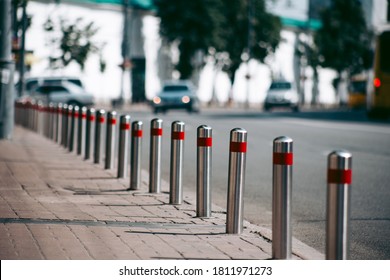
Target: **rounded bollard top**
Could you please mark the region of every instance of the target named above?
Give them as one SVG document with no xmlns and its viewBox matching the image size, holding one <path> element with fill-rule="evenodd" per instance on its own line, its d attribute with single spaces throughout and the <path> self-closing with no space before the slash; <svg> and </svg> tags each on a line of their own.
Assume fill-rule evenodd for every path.
<svg viewBox="0 0 390 280">
<path fill-rule="evenodd" d="M 117 113 L 116 111 L 111 111 L 107 113 L 107 117 L 110 117 L 108 118 L 113 117 L 114 117 L 118 114 Z"/>
<path fill-rule="evenodd" d="M 74 107 L 73 105 L 73 111 L 79 111 L 79 106 L 75 105 Z"/>
<path fill-rule="evenodd" d="M 275 138 L 273 142 L 273 151 L 276 153 L 292 153 L 293 151 L 293 139 L 289 137 L 285 136 L 282 136 Z"/>
<path fill-rule="evenodd" d="M 131 116 L 129 115 L 122 115 L 120 118 L 120 122 L 123 123 L 130 123 Z"/>
<path fill-rule="evenodd" d="M 158 118 L 155 118 L 151 120 L 151 127 L 154 128 L 162 128 L 163 124 L 163 120 Z"/>
<path fill-rule="evenodd" d="M 197 137 L 200 138 L 211 138 L 212 136 L 212 128 L 210 126 L 204 125 L 200 125 L 197 129 Z"/>
<path fill-rule="evenodd" d="M 181 121 L 176 121 L 172 122 L 172 131 L 175 132 L 184 132 L 185 128 L 185 123 Z"/>
<path fill-rule="evenodd" d="M 235 128 L 231 130 L 230 135 L 230 141 L 233 142 L 247 142 L 247 131 L 245 129 L 241 128 Z"/>
<path fill-rule="evenodd" d="M 343 170 L 348 170 L 352 168 L 352 154 L 349 152 L 345 150 L 335 150 L 328 155 L 328 168 L 330 169 Z"/>
<path fill-rule="evenodd" d="M 137 121 L 133 121 L 132 124 L 133 131 L 134 130 L 142 130 L 143 122 L 141 121 L 135 120 Z"/>
<path fill-rule="evenodd" d="M 102 115 L 106 113 L 104 109 L 99 109 L 97 112 L 97 113 Z"/>
<path fill-rule="evenodd" d="M 94 113 L 96 111 L 95 108 L 88 108 L 87 111 L 88 112 Z"/>
</svg>

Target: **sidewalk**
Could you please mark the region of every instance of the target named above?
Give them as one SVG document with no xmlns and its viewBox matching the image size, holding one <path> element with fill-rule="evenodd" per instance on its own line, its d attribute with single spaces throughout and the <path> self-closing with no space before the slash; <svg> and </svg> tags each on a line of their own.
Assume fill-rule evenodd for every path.
<svg viewBox="0 0 390 280">
<path fill-rule="evenodd" d="M 0 259 L 103 259 L 107 260 L 134 259 L 270 259 L 272 255 L 271 230 L 245 222 L 243 235 L 225 235 L 225 209 L 213 206 L 213 218 L 203 219 L 196 217 L 195 194 L 185 194 L 185 202 L 179 206 L 169 205 L 168 183 L 162 182 L 162 194 L 148 194 L 148 173 L 143 171 L 142 189 L 135 191 L 126 191 L 129 179 L 117 179 L 115 170 L 104 170 L 102 165 L 97 165 L 65 150 L 57 144 L 39 135 L 16 126 L 13 141 L 0 141 Z M 293 259 L 325 259 L 322 254 L 293 238 Z"/>
</svg>

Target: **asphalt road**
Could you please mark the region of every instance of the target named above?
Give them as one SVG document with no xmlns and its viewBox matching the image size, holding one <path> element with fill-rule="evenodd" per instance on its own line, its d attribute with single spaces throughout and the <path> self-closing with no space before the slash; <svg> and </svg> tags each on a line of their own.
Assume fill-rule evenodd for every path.
<svg viewBox="0 0 390 280">
<path fill-rule="evenodd" d="M 248 130 L 248 146 L 244 202 L 245 206 L 244 215 L 246 219 L 256 224 L 272 227 L 272 141 L 279 136 L 290 136 L 294 141 L 293 191 L 292 205 L 293 236 L 324 253 L 325 251 L 326 181 L 327 154 L 336 149 L 346 149 L 353 154 L 353 178 L 351 202 L 351 212 L 350 259 L 390 259 L 390 122 L 370 122 L 363 112 L 329 111 L 323 112 L 302 112 L 298 113 L 282 112 L 265 113 L 254 111 L 216 109 L 218 110 L 204 110 L 198 114 L 190 114 L 178 111 L 170 111 L 166 114 L 154 115 L 150 112 L 131 112 L 132 120 L 140 120 L 144 122 L 145 137 L 143 144 L 143 168 L 148 169 L 149 142 L 148 133 L 151 119 L 158 117 L 164 120 L 163 160 L 162 171 L 163 179 L 169 181 L 170 126 L 172 121 L 179 120 L 186 122 L 186 137 L 183 173 L 184 191 L 196 192 L 196 130 L 199 125 L 206 124 L 213 128 L 213 165 L 212 174 L 213 202 L 226 208 L 229 135 L 231 129 L 239 127 Z"/>
</svg>

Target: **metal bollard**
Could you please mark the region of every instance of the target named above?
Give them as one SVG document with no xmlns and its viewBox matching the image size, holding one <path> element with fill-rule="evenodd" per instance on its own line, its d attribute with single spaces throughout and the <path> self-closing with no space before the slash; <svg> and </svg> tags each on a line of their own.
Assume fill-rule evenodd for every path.
<svg viewBox="0 0 390 280">
<path fill-rule="evenodd" d="M 62 114 L 62 123 L 61 140 L 61 145 L 65 147 L 67 147 L 67 143 L 68 127 L 68 105 L 66 104 L 63 105 Z"/>
<path fill-rule="evenodd" d="M 101 153 L 101 143 L 102 139 L 103 127 L 105 120 L 105 110 L 100 110 L 96 112 L 96 118 L 95 131 L 94 158 L 94 162 L 95 164 L 99 164 L 100 163 Z"/>
<path fill-rule="evenodd" d="M 211 127 L 204 125 L 200 125 L 197 130 L 197 208 L 196 212 L 198 217 L 211 217 L 211 175 L 212 153 L 212 131 Z"/>
<path fill-rule="evenodd" d="M 292 250 L 291 214 L 292 177 L 293 153 L 293 141 L 290 137 L 281 136 L 273 140 L 273 193 L 272 216 L 272 255 L 274 259 L 290 259 Z"/>
<path fill-rule="evenodd" d="M 84 138 L 85 138 L 86 118 L 87 107 L 81 107 L 79 110 L 78 126 L 77 143 L 77 155 L 82 155 L 82 154 L 85 149 L 84 150 L 85 145 Z"/>
<path fill-rule="evenodd" d="M 60 143 L 61 142 L 62 126 L 62 115 L 63 105 L 64 104 L 60 103 L 58 105 L 57 103 L 56 114 L 56 128 L 54 134 L 54 140 L 56 143 Z"/>
<path fill-rule="evenodd" d="M 141 151 L 142 143 L 143 129 L 143 125 L 142 121 L 134 121 L 132 124 L 131 150 L 130 165 L 130 169 L 131 173 L 130 178 L 130 190 L 137 190 L 140 188 L 141 178 Z"/>
<path fill-rule="evenodd" d="M 105 158 L 105 169 L 111 169 L 114 167 L 115 151 L 115 143 L 116 135 L 115 136 L 116 129 L 115 131 L 117 120 L 117 113 L 114 111 L 107 113 L 106 137 Z"/>
<path fill-rule="evenodd" d="M 349 231 L 350 207 L 350 202 L 352 178 L 352 156 L 348 151 L 341 150 L 330 153 L 328 157 L 327 185 L 327 213 L 326 236 L 326 260 L 346 260 L 349 256 Z"/>
<path fill-rule="evenodd" d="M 243 198 L 245 182 L 246 153 L 247 151 L 247 131 L 241 128 L 236 128 L 231 130 L 230 137 L 229 171 L 228 184 L 227 210 L 226 233 L 231 234 L 240 234 L 243 230 Z"/>
<path fill-rule="evenodd" d="M 156 118 L 151 121 L 150 136 L 150 149 L 149 172 L 149 193 L 161 193 L 161 150 L 163 130 L 163 120 Z"/>
<path fill-rule="evenodd" d="M 93 135 L 93 130 L 95 126 L 93 125 L 95 122 L 95 116 L 96 112 L 94 108 L 90 108 L 87 110 L 86 123 L 85 142 L 85 155 L 84 159 L 87 160 L 89 160 L 91 155 L 91 150 Z"/>
<path fill-rule="evenodd" d="M 183 156 L 184 150 L 185 128 L 185 123 L 180 121 L 173 121 L 171 128 L 171 148 L 170 171 L 170 204 L 174 204 L 178 205 L 182 203 L 183 199 L 182 182 L 182 176 Z"/>
<path fill-rule="evenodd" d="M 79 108 L 78 106 L 74 106 L 72 111 L 71 112 L 71 122 L 70 126 L 69 143 L 69 151 L 72 152 L 74 151 L 75 143 L 75 139 L 77 127 L 77 122 L 79 114 Z"/>
<path fill-rule="evenodd" d="M 73 107 L 72 105 L 68 105 L 66 113 L 66 131 L 65 140 L 66 138 L 65 144 L 65 148 L 67 148 L 69 147 L 70 139 L 69 134 L 70 136 L 70 129 L 72 121 L 71 122 L 72 116 Z"/>
<path fill-rule="evenodd" d="M 128 173 L 128 169 L 129 149 L 129 141 L 130 119 L 131 119 L 130 115 L 123 115 L 120 119 L 120 132 L 119 139 L 118 160 L 118 172 L 117 177 L 120 178 L 126 178 Z"/>
</svg>

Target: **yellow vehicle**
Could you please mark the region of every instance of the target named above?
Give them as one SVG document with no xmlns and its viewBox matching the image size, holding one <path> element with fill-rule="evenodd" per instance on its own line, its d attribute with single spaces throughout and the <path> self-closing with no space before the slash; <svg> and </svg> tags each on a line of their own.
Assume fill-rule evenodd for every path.
<svg viewBox="0 0 390 280">
<path fill-rule="evenodd" d="M 390 27 L 377 36 L 375 52 L 374 65 L 373 89 L 370 93 L 368 107 L 368 112 L 370 116 L 377 117 L 386 117 L 390 116 Z"/>
<path fill-rule="evenodd" d="M 358 75 L 351 77 L 351 79 L 349 85 L 348 102 L 348 106 L 352 109 L 361 109 L 366 107 L 366 101 L 367 83 L 367 79 L 365 75 Z"/>
</svg>

